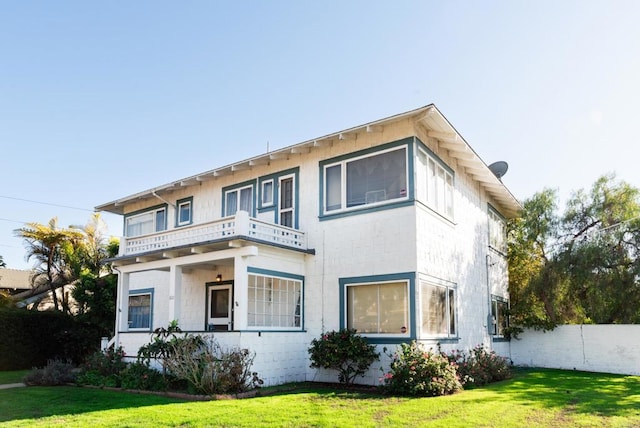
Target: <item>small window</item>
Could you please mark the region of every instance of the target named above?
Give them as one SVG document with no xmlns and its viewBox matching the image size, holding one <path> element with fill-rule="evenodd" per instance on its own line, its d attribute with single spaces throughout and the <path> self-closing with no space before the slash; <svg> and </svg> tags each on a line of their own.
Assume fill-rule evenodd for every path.
<svg viewBox="0 0 640 428">
<path fill-rule="evenodd" d="M 409 293 L 408 281 L 400 281 L 398 282 L 388 282 L 346 285 L 346 310 L 347 328 L 356 329 L 359 334 L 367 335 L 410 336 L 409 309 L 408 297 Z"/>
<path fill-rule="evenodd" d="M 192 223 L 192 198 L 187 198 L 189 199 L 185 199 L 177 201 L 177 205 L 176 226 L 182 226 L 187 225 Z"/>
<path fill-rule="evenodd" d="M 508 311 L 509 304 L 507 300 L 498 296 L 492 296 L 492 303 L 491 324 L 489 327 L 491 334 L 497 336 L 504 336 L 505 329 L 509 326 Z"/>
<path fill-rule="evenodd" d="M 506 255 L 507 250 L 506 227 L 506 220 L 489 205 L 488 210 L 489 246 L 492 248 Z"/>
<path fill-rule="evenodd" d="M 272 206 L 274 199 L 274 181 L 272 180 L 262 181 L 261 190 L 261 206 L 264 207 Z"/>
<path fill-rule="evenodd" d="M 327 165 L 323 168 L 324 178 L 324 212 L 329 213 L 336 211 L 355 209 L 374 204 L 379 204 L 408 198 L 407 147 L 403 146 L 398 148 L 389 149 Z"/>
<path fill-rule="evenodd" d="M 125 222 L 125 232 L 127 237 L 132 237 L 144 235 L 166 230 L 166 206 L 162 206 L 137 214 L 127 216 Z"/>
<path fill-rule="evenodd" d="M 128 310 L 128 325 L 130 329 L 140 329 L 151 330 L 151 324 L 152 292 L 148 293 L 132 294 L 129 295 Z"/>
<path fill-rule="evenodd" d="M 300 329 L 302 325 L 301 313 L 302 295 L 302 280 L 257 274 L 248 274 L 248 326 L 277 330 L 282 329 Z"/>
<path fill-rule="evenodd" d="M 443 337 L 456 337 L 457 333 L 456 316 L 456 289 L 451 286 L 436 285 L 428 282 L 421 281 L 422 301 L 422 335 L 426 337 L 428 336 Z"/>
</svg>

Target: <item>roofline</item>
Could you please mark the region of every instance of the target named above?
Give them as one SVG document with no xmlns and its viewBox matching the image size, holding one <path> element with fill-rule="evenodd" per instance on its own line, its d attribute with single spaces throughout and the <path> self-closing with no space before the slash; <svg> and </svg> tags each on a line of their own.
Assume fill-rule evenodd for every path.
<svg viewBox="0 0 640 428">
<path fill-rule="evenodd" d="M 139 200 L 154 197 L 159 197 L 157 193 L 178 188 L 185 187 L 227 175 L 235 171 L 249 168 L 255 165 L 261 165 L 289 154 L 306 153 L 307 148 L 322 146 L 324 141 L 345 139 L 346 135 L 363 129 L 368 131 L 374 127 L 394 122 L 410 117 L 416 117 L 416 122 L 421 122 L 429 129 L 429 122 L 436 122 L 439 128 L 449 128 L 449 134 L 434 133 L 436 139 L 450 139 L 446 143 L 457 147 L 457 153 L 471 151 L 474 164 L 481 163 L 480 169 L 485 173 L 478 176 L 478 168 L 474 169 L 474 178 L 491 186 L 498 193 L 504 193 L 503 201 L 507 206 L 507 216 L 513 216 L 521 209 L 521 205 L 509 190 L 504 185 L 489 169 L 487 165 L 466 141 L 462 137 L 433 103 L 416 109 L 401 113 L 312 139 L 269 152 L 247 159 L 207 171 L 124 197 L 95 207 L 95 211 L 103 211 L 124 215 L 123 205 Z"/>
</svg>

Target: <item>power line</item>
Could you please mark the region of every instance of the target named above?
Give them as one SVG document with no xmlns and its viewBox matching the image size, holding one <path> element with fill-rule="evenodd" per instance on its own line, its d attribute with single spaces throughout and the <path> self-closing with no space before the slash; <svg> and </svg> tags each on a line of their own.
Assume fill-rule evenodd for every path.
<svg viewBox="0 0 640 428">
<path fill-rule="evenodd" d="M 38 201 L 27 199 L 13 197 L 0 195 L 0 199 L 1 198 L 20 201 L 39 204 L 64 208 L 77 210 L 89 212 L 93 212 L 95 211 L 89 209 L 70 206 L 58 204 Z"/>
</svg>

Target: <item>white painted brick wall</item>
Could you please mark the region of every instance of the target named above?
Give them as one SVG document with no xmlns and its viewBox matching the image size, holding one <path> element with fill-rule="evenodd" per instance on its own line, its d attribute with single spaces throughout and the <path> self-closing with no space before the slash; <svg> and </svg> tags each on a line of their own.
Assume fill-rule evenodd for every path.
<svg viewBox="0 0 640 428">
<path fill-rule="evenodd" d="M 640 325 L 562 325 L 551 331 L 546 332 L 533 330 L 527 330 L 519 336 L 520 340 L 511 340 L 511 357 L 515 365 L 623 374 L 640 375 Z"/>
</svg>

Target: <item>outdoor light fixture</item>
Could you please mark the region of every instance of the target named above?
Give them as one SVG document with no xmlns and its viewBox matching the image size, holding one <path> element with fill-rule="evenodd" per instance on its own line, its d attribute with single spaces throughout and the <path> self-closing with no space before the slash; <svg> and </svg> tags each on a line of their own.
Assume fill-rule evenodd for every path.
<svg viewBox="0 0 640 428">
<path fill-rule="evenodd" d="M 219 273 L 216 277 L 216 282 L 221 282 L 222 280 L 222 275 Z"/>
</svg>

